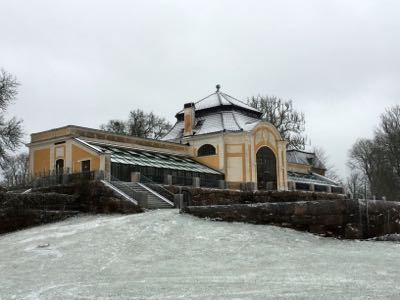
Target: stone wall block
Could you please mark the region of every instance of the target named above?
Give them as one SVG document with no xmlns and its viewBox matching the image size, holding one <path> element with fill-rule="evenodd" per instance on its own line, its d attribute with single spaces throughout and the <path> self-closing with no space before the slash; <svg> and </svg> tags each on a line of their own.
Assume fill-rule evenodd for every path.
<svg viewBox="0 0 400 300">
<path fill-rule="evenodd" d="M 307 209 L 307 204 L 304 202 L 300 202 L 302 203 L 297 203 L 297 204 L 294 209 L 294 214 L 298 216 L 302 216 L 307 214 L 308 210 Z"/>
</svg>

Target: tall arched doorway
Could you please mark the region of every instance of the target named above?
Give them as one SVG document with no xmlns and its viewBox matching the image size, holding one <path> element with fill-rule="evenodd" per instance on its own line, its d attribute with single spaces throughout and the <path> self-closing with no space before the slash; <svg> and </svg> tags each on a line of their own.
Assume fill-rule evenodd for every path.
<svg viewBox="0 0 400 300">
<path fill-rule="evenodd" d="M 64 165 L 64 161 L 63 159 L 59 159 L 57 160 L 55 165 L 56 169 L 56 175 L 57 183 L 60 184 L 63 182 Z"/>
<path fill-rule="evenodd" d="M 277 188 L 276 163 L 276 158 L 274 154 L 270 148 L 266 147 L 261 147 L 258 151 L 256 155 L 257 169 L 257 185 L 259 190 L 274 190 Z"/>
<path fill-rule="evenodd" d="M 57 160 L 56 161 L 56 171 L 59 175 L 59 173 L 63 173 L 64 164 L 64 160 L 63 159 L 59 159 Z"/>
</svg>

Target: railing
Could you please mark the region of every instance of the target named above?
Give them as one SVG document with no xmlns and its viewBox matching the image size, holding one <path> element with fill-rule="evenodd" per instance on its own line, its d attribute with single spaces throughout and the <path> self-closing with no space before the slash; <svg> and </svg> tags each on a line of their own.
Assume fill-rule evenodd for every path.
<svg viewBox="0 0 400 300">
<path fill-rule="evenodd" d="M 200 185 L 201 187 L 216 188 L 220 188 L 220 182 L 218 180 L 212 179 L 208 179 L 200 178 Z"/>
<path fill-rule="evenodd" d="M 141 173 L 141 176 L 145 176 L 148 179 L 154 183 L 156 183 L 160 184 L 164 183 L 165 178 L 163 177 L 165 176 L 159 175 L 143 175 L 143 173 Z"/>
<path fill-rule="evenodd" d="M 331 186 L 321 185 L 315 184 L 312 190 L 311 188 L 311 184 L 298 182 L 295 182 L 295 189 L 301 191 L 323 192 L 328 192 L 335 194 L 343 194 L 344 192 L 344 188 L 340 186 Z"/>
<path fill-rule="evenodd" d="M 104 171 L 93 171 L 73 173 L 69 173 L 67 169 L 63 171 L 56 171 L 41 173 L 36 176 L 27 175 L 8 182 L 7 187 L 10 190 L 15 190 L 25 188 L 25 189 L 32 188 L 36 188 L 45 187 L 62 184 L 68 184 L 80 182 L 84 180 L 104 179 Z"/>
<path fill-rule="evenodd" d="M 332 193 L 334 193 L 343 194 L 344 192 L 344 188 L 342 187 L 332 187 L 331 189 Z"/>
<path fill-rule="evenodd" d="M 169 191 L 163 187 L 159 184 L 152 181 L 152 180 L 145 176 L 144 175 L 140 175 L 140 183 L 141 183 L 150 189 L 154 190 L 156 192 L 167 199 L 172 202 L 174 202 L 174 194 Z"/>
<path fill-rule="evenodd" d="M 180 186 L 193 186 L 194 180 L 194 178 L 198 178 L 197 177 L 183 176 L 169 175 L 167 176 L 171 176 L 171 181 L 168 181 L 167 177 L 165 176 L 153 175 L 145 175 L 141 174 L 141 176 L 144 176 L 149 180 L 154 183 L 167 185 L 170 184 Z M 221 187 L 220 180 L 214 179 L 207 179 L 199 176 L 200 180 L 200 186 L 202 187 L 215 188 L 219 188 Z"/>
<path fill-rule="evenodd" d="M 325 192 L 327 191 L 327 187 L 325 186 L 319 185 L 315 185 L 314 187 L 314 191 L 317 192 Z"/>
<path fill-rule="evenodd" d="M 129 197 L 135 201 L 137 200 L 137 197 L 135 189 L 129 184 L 131 182 L 122 181 L 116 177 L 110 176 L 110 178 L 104 179 L 104 180 L 108 182 L 112 185 L 114 186 Z"/>
<path fill-rule="evenodd" d="M 298 183 L 297 181 L 295 185 L 296 189 L 297 190 L 310 191 L 310 185 L 305 183 Z"/>
<path fill-rule="evenodd" d="M 32 186 L 32 182 L 34 178 L 34 177 L 29 174 L 25 174 L 27 175 L 16 175 L 11 178 L 7 178 L 4 182 L 5 187 L 12 190 L 22 189 L 26 189 L 31 187 Z"/>
<path fill-rule="evenodd" d="M 175 185 L 188 186 L 192 186 L 193 184 L 193 177 L 179 176 L 172 176 L 172 184 Z"/>
<path fill-rule="evenodd" d="M 41 177 L 34 179 L 32 183 L 32 187 L 44 187 L 53 185 L 64 184 L 68 184 L 99 179 L 103 179 L 105 174 L 101 171 L 87 171 L 89 172 L 69 173 L 56 173 L 50 176 L 45 177 Z"/>
</svg>

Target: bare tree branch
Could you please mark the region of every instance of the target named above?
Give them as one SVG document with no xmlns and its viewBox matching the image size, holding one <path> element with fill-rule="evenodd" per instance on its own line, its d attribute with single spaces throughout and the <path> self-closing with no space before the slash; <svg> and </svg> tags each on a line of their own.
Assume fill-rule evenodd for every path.
<svg viewBox="0 0 400 300">
<path fill-rule="evenodd" d="M 7 152 L 10 151 L 15 151 L 21 144 L 21 140 L 23 136 L 22 121 L 17 119 L 14 117 L 8 120 L 7 120 L 5 116 L 5 112 L 10 104 L 14 101 L 18 92 L 17 87 L 18 89 L 19 84 L 14 76 L 13 76 L 2 69 L 0 72 L 0 166 L 2 166 L 5 161 L 8 157 Z"/>
<path fill-rule="evenodd" d="M 354 170 L 358 170 L 367 177 L 370 194 L 380 197 L 384 196 L 392 200 L 400 201 L 400 106 L 396 105 L 388 109 L 381 116 L 381 123 L 376 131 L 373 139 L 359 139 L 353 146 L 349 154 L 349 166 Z"/>
<path fill-rule="evenodd" d="M 18 93 L 17 87 L 18 89 L 19 84 L 14 76 L 6 72 L 5 70 L 1 69 L 0 72 L 0 109 L 4 111 L 5 111 L 10 103 L 14 101 Z"/>
<path fill-rule="evenodd" d="M 146 113 L 139 109 L 137 109 L 130 112 L 129 117 L 127 121 L 115 120 L 111 120 L 106 124 L 100 126 L 101 129 L 115 133 L 123 134 L 140 137 L 147 138 L 159 139 L 165 135 L 171 128 L 171 124 L 163 118 L 157 116 L 152 112 Z"/>
<path fill-rule="evenodd" d="M 305 148 L 307 138 L 304 134 L 305 130 L 305 117 L 303 113 L 299 112 L 294 109 L 292 100 L 283 100 L 275 96 L 258 96 L 249 98 L 247 102 L 250 106 L 255 108 L 263 113 L 262 119 L 276 126 L 283 139 L 288 141 L 288 148 L 297 149 L 301 150 Z"/>
</svg>

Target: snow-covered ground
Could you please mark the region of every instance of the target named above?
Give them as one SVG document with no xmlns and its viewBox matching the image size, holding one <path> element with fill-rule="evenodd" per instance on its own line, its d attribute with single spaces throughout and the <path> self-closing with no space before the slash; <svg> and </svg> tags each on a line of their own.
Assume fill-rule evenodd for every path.
<svg viewBox="0 0 400 300">
<path fill-rule="evenodd" d="M 187 215 L 181 215 L 175 210 L 159 210 L 136 215 L 120 216 L 98 216 L 78 217 L 59 223 L 47 225 L 0 236 L 0 299 L 90 299 L 100 297 L 118 299 L 222 299 L 308 298 L 321 299 L 356 298 L 360 299 L 400 298 L 400 244 L 391 242 L 355 241 L 342 241 L 270 226 L 207 221 Z"/>
</svg>

